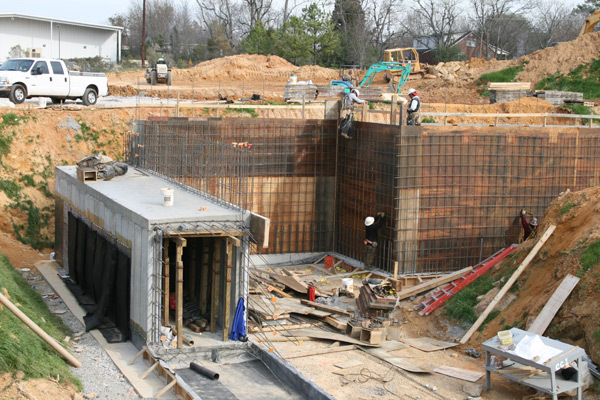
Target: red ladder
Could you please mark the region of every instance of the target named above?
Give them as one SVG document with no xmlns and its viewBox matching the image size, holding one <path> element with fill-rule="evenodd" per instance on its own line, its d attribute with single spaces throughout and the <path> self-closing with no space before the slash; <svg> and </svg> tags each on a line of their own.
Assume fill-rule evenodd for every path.
<svg viewBox="0 0 600 400">
<path fill-rule="evenodd" d="M 433 293 L 429 298 L 414 307 L 415 310 L 423 310 L 418 313 L 421 315 L 428 315 L 446 301 L 450 298 L 490 269 L 506 257 L 517 249 L 517 245 L 514 244 L 509 247 L 500 250 L 485 260 L 478 264 L 470 271 L 462 277 L 451 282 L 438 291 Z"/>
</svg>

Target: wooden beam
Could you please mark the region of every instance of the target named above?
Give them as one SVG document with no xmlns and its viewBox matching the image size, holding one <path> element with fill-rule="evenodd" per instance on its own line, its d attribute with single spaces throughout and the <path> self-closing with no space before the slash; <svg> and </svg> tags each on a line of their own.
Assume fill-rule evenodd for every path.
<svg viewBox="0 0 600 400">
<path fill-rule="evenodd" d="M 552 234 L 556 227 L 555 225 L 550 225 L 525 259 L 513 274 L 511 277 L 503 287 L 469 330 L 463 337 L 460 342 L 462 344 L 466 343 L 475 331 L 476 331 L 496 305 L 508 291 L 524 270 L 529 264 L 543 245 Z"/>
<path fill-rule="evenodd" d="M 155 396 L 155 398 L 159 398 L 174 386 L 177 382 L 175 378 L 176 377 L 172 377 L 172 381 L 166 386 L 158 393 Z"/>
<path fill-rule="evenodd" d="M 540 312 L 532 324 L 528 331 L 542 336 L 543 334 L 562 305 L 579 281 L 579 278 L 569 274 L 564 279 Z"/>
<path fill-rule="evenodd" d="M 177 348 L 182 348 L 183 344 L 182 335 L 183 337 L 183 269 L 184 267 L 182 258 L 183 252 L 183 247 L 185 247 L 187 243 L 186 239 L 177 238 L 176 243 L 176 295 L 177 299 L 176 304 L 176 330 L 180 333 L 177 337 Z"/>
<path fill-rule="evenodd" d="M 169 316 L 170 308 L 170 269 L 169 246 L 170 240 L 167 238 L 162 240 L 164 246 L 163 251 L 164 267 L 163 265 L 164 273 L 164 278 L 163 291 L 164 295 L 163 300 L 163 326 L 170 326 L 170 314 Z"/>
<path fill-rule="evenodd" d="M 435 279 L 428 281 L 422 283 L 416 286 L 409 288 L 398 293 L 398 299 L 402 300 L 437 287 L 446 283 L 450 282 L 459 278 L 467 273 L 472 270 L 472 267 L 467 267 L 460 270 Z"/>
<path fill-rule="evenodd" d="M 197 255 L 198 251 L 198 246 L 194 245 L 187 250 L 191 252 L 189 259 L 190 264 L 189 266 L 189 277 L 190 283 L 188 286 L 188 294 L 192 299 L 196 299 L 196 286 L 197 278 L 196 280 L 197 273 L 197 269 L 198 259 Z M 196 243 L 196 240 L 193 241 Z"/>
<path fill-rule="evenodd" d="M 231 312 L 230 313 L 231 303 L 231 286 L 233 251 L 233 245 L 231 241 L 227 239 L 226 244 L 226 266 L 224 306 L 224 317 L 223 324 L 224 322 L 223 333 L 223 341 L 227 341 L 229 336 L 230 318 Z"/>
<path fill-rule="evenodd" d="M 153 365 L 148 369 L 144 372 L 140 378 L 141 379 L 143 380 L 144 379 L 155 369 L 158 367 L 159 363 L 159 361 L 155 361 Z"/>
<path fill-rule="evenodd" d="M 220 248 L 222 239 L 215 238 L 214 242 L 213 271 L 212 291 L 211 310 L 211 332 L 216 334 L 216 326 L 219 309 L 219 293 L 221 261 Z"/>
<path fill-rule="evenodd" d="M 324 348 L 317 350 L 298 353 L 293 354 L 285 355 L 281 358 L 287 359 L 291 359 L 304 357 L 316 355 L 331 354 L 329 353 L 343 352 L 356 349 L 356 345 L 347 345 L 349 346 L 344 346 L 329 348 Z"/>
</svg>

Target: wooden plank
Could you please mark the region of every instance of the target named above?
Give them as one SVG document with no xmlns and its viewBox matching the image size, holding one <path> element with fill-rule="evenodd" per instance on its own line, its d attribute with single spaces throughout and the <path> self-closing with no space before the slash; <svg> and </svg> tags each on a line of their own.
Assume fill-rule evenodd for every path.
<svg viewBox="0 0 600 400">
<path fill-rule="evenodd" d="M 326 316 L 324 319 L 325 322 L 335 328 L 342 331 L 345 331 L 347 323 L 339 320 L 338 319 L 331 316 Z"/>
<path fill-rule="evenodd" d="M 311 301 L 305 299 L 301 299 L 300 302 L 303 304 L 320 310 L 327 311 L 333 314 L 345 315 L 346 316 L 352 317 L 352 313 L 340 308 L 319 303 L 315 302 L 309 302 Z"/>
<path fill-rule="evenodd" d="M 453 347 L 458 345 L 455 343 L 447 342 L 427 337 L 421 338 L 406 338 L 400 339 L 400 341 L 410 346 L 426 352 L 431 352 Z"/>
<path fill-rule="evenodd" d="M 465 380 L 471 382 L 475 382 L 479 380 L 484 374 L 484 372 L 469 370 L 456 367 L 446 366 L 441 366 L 434 369 L 433 371 L 441 374 L 453 377 L 458 379 Z"/>
<path fill-rule="evenodd" d="M 284 275 L 271 274 L 271 277 L 277 281 L 283 284 L 289 288 L 297 292 L 302 294 L 306 294 L 307 292 L 307 288 L 291 276 L 282 276 Z"/>
<path fill-rule="evenodd" d="M 457 271 L 449 274 L 423 283 L 405 290 L 401 291 L 398 295 L 398 299 L 401 300 L 408 298 L 412 296 L 435 288 L 439 286 L 457 279 L 461 277 L 467 273 L 472 270 L 472 267 L 467 267 Z"/>
<path fill-rule="evenodd" d="M 532 324 L 528 331 L 542 336 L 543 334 L 562 305 L 579 281 L 579 278 L 569 274 L 563 280 L 559 286 L 545 305 Z"/>
<path fill-rule="evenodd" d="M 261 332 L 282 331 L 287 331 L 301 329 L 305 329 L 315 327 L 315 325 L 320 325 L 323 323 L 318 323 L 314 324 L 310 323 L 304 324 L 287 324 L 275 326 L 261 326 L 263 327 L 255 326 L 250 326 L 247 330 L 251 333 Z"/>
<path fill-rule="evenodd" d="M 343 352 L 355 349 L 357 347 L 354 345 L 350 345 L 346 346 L 342 346 L 330 348 L 324 348 L 312 351 L 303 352 L 286 355 L 283 356 L 284 359 L 291 359 L 304 357 L 316 355 L 331 354 L 329 353 Z"/>
<path fill-rule="evenodd" d="M 170 291 L 170 269 L 169 246 L 170 241 L 167 237 L 163 242 L 164 249 L 163 250 L 164 267 L 163 294 L 163 326 L 170 326 L 170 297 L 169 299 Z"/>
<path fill-rule="evenodd" d="M 229 335 L 231 308 L 231 286 L 233 254 L 233 244 L 231 240 L 226 240 L 226 268 L 225 285 L 224 308 L 223 332 L 222 339 L 225 343 L 228 339 Z"/>
<path fill-rule="evenodd" d="M 175 243 L 176 241 L 176 299 L 177 297 L 176 306 L 176 328 L 177 332 L 182 333 L 183 331 L 183 271 L 184 267 L 182 258 L 183 252 L 183 247 L 185 247 L 187 243 L 186 239 L 176 238 Z M 183 345 L 182 334 L 177 335 L 177 348 L 181 349 Z"/>
<path fill-rule="evenodd" d="M 460 342 L 462 344 L 466 343 L 475 331 L 476 331 L 496 305 L 508 291 L 524 270 L 529 264 L 543 245 L 553 233 L 556 227 L 555 225 L 550 225 L 525 259 L 513 274 L 511 277 L 503 287 L 469 330 L 463 337 Z"/>
<path fill-rule="evenodd" d="M 358 347 L 362 350 L 375 357 L 392 365 L 407 371 L 414 373 L 430 373 L 430 371 L 421 368 L 402 358 L 389 355 L 388 353 L 379 351 L 379 349 L 369 349 Z"/>
<path fill-rule="evenodd" d="M 362 346 L 379 347 L 379 345 L 372 345 L 368 343 L 353 339 L 346 335 L 328 332 L 317 330 L 309 330 L 305 329 L 294 332 L 294 336 L 301 336 L 310 337 L 318 339 L 327 340 L 337 341 L 341 342 L 354 344 Z"/>
<path fill-rule="evenodd" d="M 214 249 L 213 264 L 212 269 L 213 275 L 211 301 L 211 332 L 216 334 L 216 326 L 219 309 L 219 304 L 220 268 L 221 264 L 220 259 L 220 247 L 222 239 L 218 238 L 214 238 Z"/>
<path fill-rule="evenodd" d="M 335 364 L 334 365 L 334 366 L 341 369 L 345 369 L 354 367 L 364 364 L 360 361 L 356 360 L 350 360 L 348 361 L 343 362 Z"/>
<path fill-rule="evenodd" d="M 270 219 L 260 215 L 251 212 L 250 219 L 250 232 L 259 247 L 268 248 L 269 244 L 270 224 Z"/>
</svg>

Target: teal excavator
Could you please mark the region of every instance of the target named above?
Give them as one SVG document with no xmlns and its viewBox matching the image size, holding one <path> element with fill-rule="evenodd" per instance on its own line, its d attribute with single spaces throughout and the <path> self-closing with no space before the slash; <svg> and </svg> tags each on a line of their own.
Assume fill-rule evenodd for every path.
<svg viewBox="0 0 600 400">
<path fill-rule="evenodd" d="M 367 87 L 371 84 L 375 77 L 380 72 L 386 72 L 388 77 L 391 77 L 388 87 L 389 91 L 400 93 L 410 74 L 411 70 L 411 63 L 404 64 L 397 62 L 378 62 L 371 65 L 358 86 L 361 87 Z M 329 84 L 333 86 L 344 86 L 344 92 L 348 94 L 353 87 L 351 82 L 342 80 L 334 80 Z"/>
</svg>

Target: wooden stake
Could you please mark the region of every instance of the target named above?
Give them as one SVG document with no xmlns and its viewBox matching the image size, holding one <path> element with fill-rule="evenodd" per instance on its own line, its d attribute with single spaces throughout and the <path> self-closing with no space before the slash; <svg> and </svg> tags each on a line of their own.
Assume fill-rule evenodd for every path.
<svg viewBox="0 0 600 400">
<path fill-rule="evenodd" d="M 231 240 L 227 239 L 226 242 L 226 266 L 224 306 L 224 323 L 222 341 L 228 341 L 230 322 L 230 314 L 231 302 L 230 300 L 231 292 L 232 260 L 233 260 L 233 245 Z"/>
<path fill-rule="evenodd" d="M 169 247 L 169 239 L 167 238 L 163 240 L 164 247 L 163 252 L 164 268 L 164 280 L 163 289 L 164 293 L 163 302 L 163 315 L 164 319 L 163 324 L 165 326 L 170 326 L 170 314 L 169 316 L 170 308 L 170 301 L 169 297 L 170 291 L 170 270 Z"/>
<path fill-rule="evenodd" d="M 176 295 L 177 299 L 176 304 L 176 326 L 177 332 L 183 333 L 183 269 L 184 267 L 182 259 L 183 247 L 185 247 L 187 243 L 186 239 L 180 238 L 173 238 L 177 245 L 176 250 L 176 267 L 177 271 L 176 282 Z M 182 348 L 183 344 L 182 335 L 177 335 L 177 348 Z"/>
<path fill-rule="evenodd" d="M 479 327 L 501 299 L 508 291 L 524 270 L 529 264 L 554 231 L 556 227 L 555 225 L 550 225 L 541 238 L 518 268 L 507 282 L 494 298 L 492 301 L 469 330 L 463 337 L 460 342 L 461 344 L 465 344 L 473 334 Z"/>
</svg>

